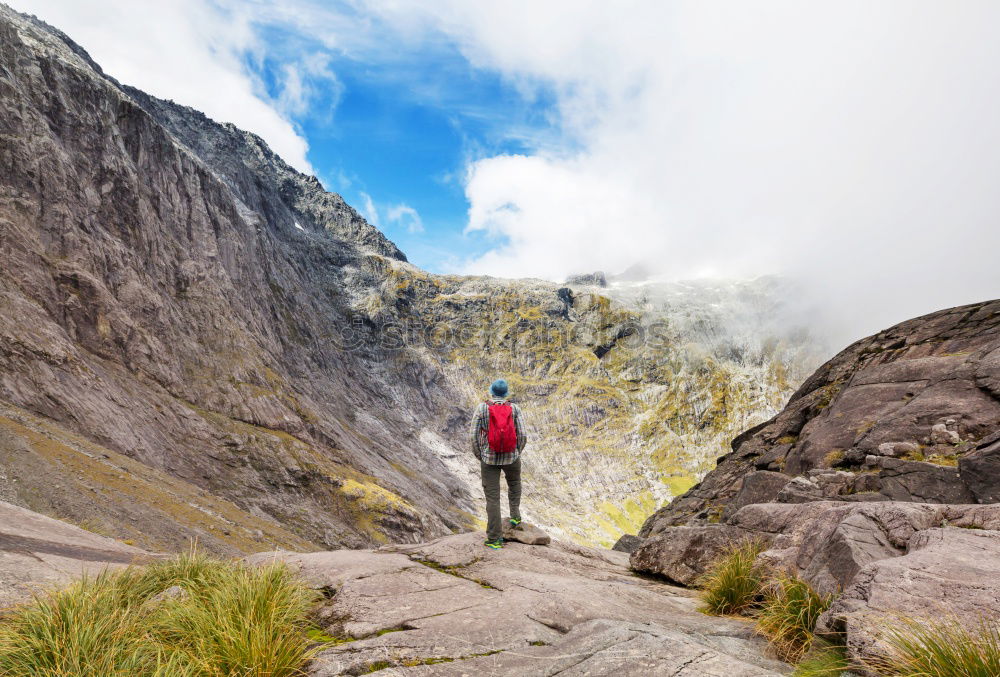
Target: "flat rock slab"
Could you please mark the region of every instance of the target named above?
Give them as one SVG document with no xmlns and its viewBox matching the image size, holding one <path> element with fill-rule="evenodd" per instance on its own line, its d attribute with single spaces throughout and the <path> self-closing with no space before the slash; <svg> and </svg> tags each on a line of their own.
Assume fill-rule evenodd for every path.
<svg viewBox="0 0 1000 677">
<path fill-rule="evenodd" d="M 825 632 L 846 633 L 848 651 L 855 660 L 873 659 L 883 653 L 881 634 L 899 615 L 920 619 L 953 618 L 975 630 L 983 618 L 995 618 L 1000 605 L 1000 531 L 947 527 L 921 531 L 913 536 L 906 555 L 874 562 L 860 571 L 854 582 L 819 620 L 817 630 Z"/>
<path fill-rule="evenodd" d="M 405 674 L 440 677 L 478 677 L 488 675 L 516 675 L 524 677 L 545 677 L 556 674 L 568 677 L 611 675 L 618 677 L 648 677 L 656 675 L 672 675 L 692 677 L 753 677 L 783 674 L 773 670 L 747 663 L 733 656 L 708 648 L 696 638 L 655 624 L 632 623 L 619 621 L 596 620 L 580 624 L 554 644 L 469 658 L 459 661 L 422 666 L 408 670 Z"/>
<path fill-rule="evenodd" d="M 67 584 L 83 574 L 94 574 L 110 566 L 119 567 L 148 560 L 152 556 L 145 551 L 93 533 L 72 525 L 5 502 L 0 502 L 0 609 L 31 600 L 33 593 Z"/>
<path fill-rule="evenodd" d="M 451 536 L 420 545 L 389 545 L 377 551 L 344 551 L 308 554 L 276 553 L 253 556 L 249 561 L 264 562 L 279 558 L 292 564 L 316 587 L 324 588 L 329 598 L 319 615 L 327 632 L 350 640 L 324 651 L 312 665 L 312 674 L 323 677 L 364 674 L 373 671 L 388 675 L 535 674 L 588 674 L 771 675 L 788 673 L 787 666 L 764 657 L 764 646 L 745 622 L 708 617 L 694 611 L 697 602 L 691 591 L 635 576 L 628 569 L 628 554 L 552 541 L 548 548 L 513 542 L 496 551 L 485 548 L 481 532 Z"/>
</svg>

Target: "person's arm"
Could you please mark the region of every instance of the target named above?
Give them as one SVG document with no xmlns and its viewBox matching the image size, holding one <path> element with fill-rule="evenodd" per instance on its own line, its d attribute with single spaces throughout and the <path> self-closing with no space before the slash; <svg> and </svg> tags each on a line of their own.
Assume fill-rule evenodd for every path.
<svg viewBox="0 0 1000 677">
<path fill-rule="evenodd" d="M 472 450 L 474 455 L 479 458 L 481 453 L 480 442 L 481 431 L 484 429 L 484 418 L 483 413 L 484 407 L 481 403 L 476 409 L 475 413 L 472 420 L 471 435 Z"/>
<path fill-rule="evenodd" d="M 524 419 L 520 408 L 518 405 L 514 405 L 514 420 L 517 437 L 517 451 L 521 452 L 525 446 L 527 441 L 527 432 L 524 426 Z"/>
</svg>

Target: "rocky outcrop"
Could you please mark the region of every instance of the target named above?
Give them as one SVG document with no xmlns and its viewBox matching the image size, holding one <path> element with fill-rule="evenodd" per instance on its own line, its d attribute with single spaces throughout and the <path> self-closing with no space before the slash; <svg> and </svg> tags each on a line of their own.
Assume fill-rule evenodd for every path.
<svg viewBox="0 0 1000 677">
<path fill-rule="evenodd" d="M 848 503 L 836 501 L 815 501 L 798 504 L 752 504 L 741 509 L 725 524 L 697 527 L 668 527 L 646 541 L 631 555 L 631 568 L 639 572 L 663 575 L 690 586 L 733 544 L 755 540 L 767 546 L 757 560 L 770 571 L 801 577 L 821 594 L 834 597 L 834 605 L 819 621 L 818 631 L 847 644 L 851 658 L 860 665 L 879 656 L 883 646 L 882 632 L 901 616 L 920 619 L 951 617 L 975 630 L 983 618 L 995 618 L 1000 612 L 1000 595 L 996 565 L 1000 536 L 1000 505 L 950 505 L 903 502 Z"/>
<path fill-rule="evenodd" d="M 736 526 L 716 525 L 714 526 L 672 527 L 654 537 L 644 540 L 640 546 L 631 553 L 630 566 L 635 571 L 662 576 L 678 584 L 689 586 L 695 585 L 700 577 L 707 571 L 723 552 L 740 543 L 752 539 L 753 533 Z"/>
<path fill-rule="evenodd" d="M 626 569 L 627 555 L 553 541 L 547 548 L 510 542 L 500 551 L 485 550 L 480 533 L 451 536 L 422 545 L 381 547 L 378 551 L 344 551 L 304 554 L 278 553 L 252 556 L 254 563 L 279 558 L 289 562 L 329 598 L 320 615 L 326 631 L 351 640 L 324 651 L 313 664 L 312 673 L 318 676 L 360 674 L 381 668 L 388 674 L 422 675 L 513 674 L 523 675 L 580 674 L 776 675 L 786 673 L 786 666 L 763 657 L 761 641 L 755 638 L 748 623 L 707 617 L 694 611 L 696 600 L 686 590 L 634 577 Z"/>
<path fill-rule="evenodd" d="M 888 499 L 922 502 L 967 503 L 990 498 L 994 475 L 989 472 L 1000 415 L 1000 302 L 991 301 L 941 311 L 908 321 L 853 344 L 821 367 L 799 388 L 782 411 L 772 419 L 734 438 L 731 450 L 701 482 L 645 522 L 641 536 L 651 536 L 669 525 L 702 524 L 731 514 L 751 500 L 857 500 L 874 493 Z M 757 471 L 778 472 L 801 481 L 777 489 L 781 477 L 768 474 L 766 487 Z"/>
<path fill-rule="evenodd" d="M 818 624 L 818 631 L 845 645 L 859 670 L 884 652 L 885 631 L 902 615 L 923 622 L 951 618 L 976 630 L 984 618 L 1000 618 L 995 560 L 1000 542 L 1000 492 L 998 488 L 1000 417 L 1000 300 L 941 311 L 903 323 L 850 346 L 810 376 L 776 417 L 735 437 L 731 450 L 698 485 L 649 518 L 639 533 L 646 541 L 631 557 L 633 570 L 670 576 L 682 582 L 695 581 L 726 548 L 741 539 L 761 539 L 768 544 L 758 560 L 770 570 L 798 576 L 835 602 Z"/>
<path fill-rule="evenodd" d="M 0 501 L 0 610 L 31 600 L 33 595 L 56 586 L 62 586 L 85 574 L 95 574 L 109 567 L 120 567 L 149 561 L 151 555 L 142 550 L 5 502 Z"/>
<path fill-rule="evenodd" d="M 849 653 L 858 661 L 871 661 L 884 655 L 885 630 L 898 625 L 898 618 L 923 619 L 954 619 L 976 632 L 984 619 L 995 619 L 1000 608 L 1000 531 L 947 527 L 921 531 L 909 540 L 907 553 L 900 557 L 878 560 L 865 567 L 854 577 L 853 582 L 818 621 L 818 631 L 846 637 Z"/>
</svg>

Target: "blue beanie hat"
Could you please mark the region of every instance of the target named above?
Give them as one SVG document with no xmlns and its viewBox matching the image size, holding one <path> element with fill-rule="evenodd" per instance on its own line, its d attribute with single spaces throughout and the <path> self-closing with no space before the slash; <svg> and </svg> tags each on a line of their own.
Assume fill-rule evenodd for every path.
<svg viewBox="0 0 1000 677">
<path fill-rule="evenodd" d="M 491 384 L 490 388 L 491 394 L 495 397 L 501 398 L 506 397 L 508 390 L 508 383 L 503 379 L 498 379 Z"/>
</svg>

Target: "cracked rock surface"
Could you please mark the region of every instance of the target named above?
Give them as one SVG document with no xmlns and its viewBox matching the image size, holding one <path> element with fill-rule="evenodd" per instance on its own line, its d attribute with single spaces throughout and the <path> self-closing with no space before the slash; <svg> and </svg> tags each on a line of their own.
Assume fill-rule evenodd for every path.
<svg viewBox="0 0 1000 677">
<path fill-rule="evenodd" d="M 531 546 L 513 541 L 497 552 L 483 548 L 481 532 L 445 537 L 425 544 L 386 546 L 378 550 L 310 553 L 263 553 L 249 559 L 259 563 L 277 557 L 288 562 L 329 597 L 320 614 L 327 633 L 350 640 L 324 651 L 311 667 L 316 677 L 365 674 L 371 670 L 387 675 L 723 675 L 730 677 L 787 674 L 788 666 L 765 657 L 763 645 L 746 622 L 705 616 L 695 611 L 697 601 L 689 590 L 634 576 L 627 568 L 628 554 L 553 541 L 549 546 Z"/>
</svg>

